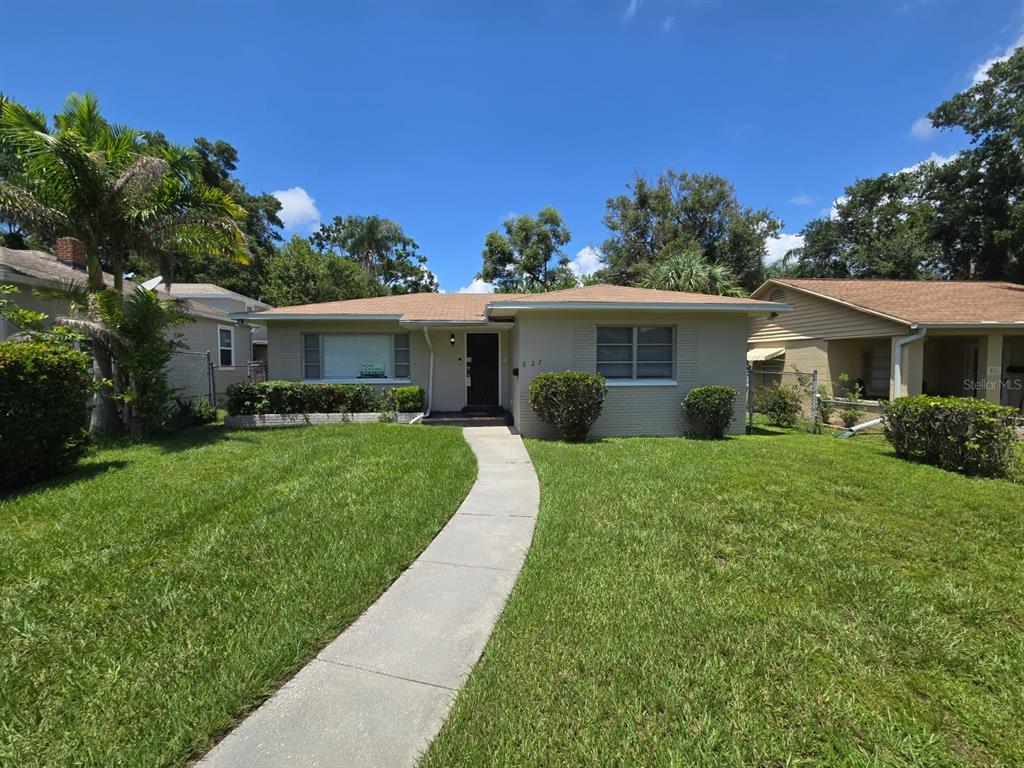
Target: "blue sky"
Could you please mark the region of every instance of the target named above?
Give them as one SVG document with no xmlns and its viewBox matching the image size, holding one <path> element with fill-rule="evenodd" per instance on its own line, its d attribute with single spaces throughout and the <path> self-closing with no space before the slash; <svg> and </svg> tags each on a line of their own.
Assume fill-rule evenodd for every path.
<svg viewBox="0 0 1024 768">
<path fill-rule="evenodd" d="M 479 268 L 483 236 L 511 213 L 531 213 L 548 204 L 558 207 L 574 235 L 567 252 L 586 271 L 607 234 L 601 221 L 607 197 L 620 193 L 635 173 L 652 176 L 666 168 L 722 174 L 735 184 L 742 203 L 775 211 L 790 236 L 823 210 L 855 179 L 909 166 L 931 156 L 947 157 L 965 145 L 962 136 L 932 131 L 922 117 L 942 100 L 969 85 L 986 63 L 1023 42 L 1024 10 L 1020 2 L 917 0 L 885 2 L 740 2 L 733 0 L 617 0 L 613 2 L 349 3 L 8 3 L 3 10 L 6 33 L 0 43 L 0 91 L 52 114 L 70 91 L 94 91 L 110 119 L 157 130 L 184 144 L 199 135 L 228 140 L 240 150 L 240 176 L 253 191 L 282 192 L 293 230 L 304 233 L 336 214 L 378 214 L 395 219 L 417 240 L 446 291 L 468 287 Z M 778 254 L 795 241 L 788 237 L 772 248 Z"/>
</svg>

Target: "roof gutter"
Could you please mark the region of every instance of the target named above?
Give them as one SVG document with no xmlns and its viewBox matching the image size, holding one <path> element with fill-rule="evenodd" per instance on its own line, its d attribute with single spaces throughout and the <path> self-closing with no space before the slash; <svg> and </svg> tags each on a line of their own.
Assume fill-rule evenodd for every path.
<svg viewBox="0 0 1024 768">
<path fill-rule="evenodd" d="M 914 333 L 906 336 L 900 337 L 895 340 L 893 365 L 894 375 L 894 380 L 893 399 L 900 397 L 902 386 L 902 375 L 903 367 L 902 362 L 903 348 L 908 344 L 912 343 L 925 337 L 928 328 L 922 327 Z M 912 330 L 917 326 L 911 326 Z"/>
</svg>

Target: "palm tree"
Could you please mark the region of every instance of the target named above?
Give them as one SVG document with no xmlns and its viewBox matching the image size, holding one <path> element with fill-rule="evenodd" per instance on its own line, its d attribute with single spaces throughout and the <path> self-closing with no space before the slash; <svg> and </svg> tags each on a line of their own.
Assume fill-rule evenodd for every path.
<svg viewBox="0 0 1024 768">
<path fill-rule="evenodd" d="M 697 249 L 688 248 L 657 263 L 648 268 L 639 281 L 640 287 L 695 293 L 741 297 L 746 295 L 744 289 L 738 284 L 728 268 L 722 265 L 709 263 Z"/>
<path fill-rule="evenodd" d="M 121 295 L 111 288 L 93 292 L 82 284 L 65 281 L 51 283 L 34 290 L 37 294 L 66 303 L 69 308 L 68 314 L 54 317 L 57 326 L 71 329 L 87 339 L 92 347 L 118 363 L 110 382 L 112 389 L 110 401 L 121 406 L 119 416 L 121 423 L 130 428 L 132 436 L 140 436 L 148 432 L 156 415 L 171 396 L 164 371 L 174 351 L 182 346 L 179 338 L 170 334 L 172 329 L 190 322 L 186 302 L 180 299 L 163 297 L 140 287 Z"/>
<path fill-rule="evenodd" d="M 121 301 L 124 269 L 131 252 L 158 266 L 168 283 L 173 277 L 174 261 L 180 256 L 227 255 L 247 262 L 245 239 L 236 221 L 246 212 L 223 191 L 201 182 L 197 157 L 189 151 L 167 145 L 153 146 L 141 132 L 105 121 L 94 96 L 72 94 L 50 128 L 44 117 L 8 100 L 0 103 L 0 143 L 17 158 L 0 179 L 0 218 L 45 241 L 71 235 L 84 244 L 87 257 L 88 287 L 92 293 L 105 290 L 103 265 L 112 272 L 116 301 Z M 113 432 L 117 426 L 110 388 L 102 387 L 92 426 L 96 432 Z M 110 380 L 116 360 L 99 344 L 91 345 L 98 379 Z"/>
</svg>

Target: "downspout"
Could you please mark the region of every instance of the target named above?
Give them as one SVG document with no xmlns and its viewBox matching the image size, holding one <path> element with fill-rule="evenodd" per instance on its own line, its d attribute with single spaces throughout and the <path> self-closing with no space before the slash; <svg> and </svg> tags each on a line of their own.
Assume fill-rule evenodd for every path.
<svg viewBox="0 0 1024 768">
<path fill-rule="evenodd" d="M 892 399 L 899 398 L 902 387 L 902 356 L 904 346 L 923 338 L 926 334 L 926 328 L 922 327 L 913 334 L 898 338 L 895 343 L 894 358 L 893 362 L 894 370 Z M 912 330 L 917 326 L 911 325 Z"/>
<path fill-rule="evenodd" d="M 411 421 L 410 424 L 414 424 L 429 416 L 431 412 L 434 363 L 434 352 L 430 338 L 428 328 L 424 325 L 423 330 L 424 337 L 430 354 L 429 358 L 427 396 L 425 412 Z"/>
</svg>

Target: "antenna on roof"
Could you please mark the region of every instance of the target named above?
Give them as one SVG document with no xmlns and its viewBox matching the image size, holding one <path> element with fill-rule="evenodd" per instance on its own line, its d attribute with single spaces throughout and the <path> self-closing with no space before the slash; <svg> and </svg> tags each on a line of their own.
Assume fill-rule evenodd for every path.
<svg viewBox="0 0 1024 768">
<path fill-rule="evenodd" d="M 161 283 L 163 279 L 161 275 L 159 275 L 146 281 L 141 284 L 141 288 L 148 291 L 153 291 Z"/>
</svg>

